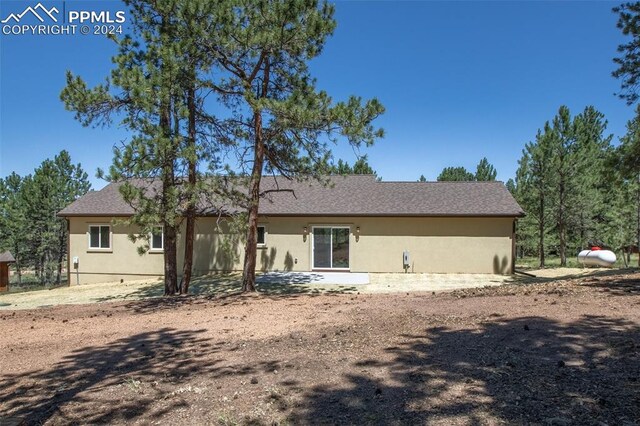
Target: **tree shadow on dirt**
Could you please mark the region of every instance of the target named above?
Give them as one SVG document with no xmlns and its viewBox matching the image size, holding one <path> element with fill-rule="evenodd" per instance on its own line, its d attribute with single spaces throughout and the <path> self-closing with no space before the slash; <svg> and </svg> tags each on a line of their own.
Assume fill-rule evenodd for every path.
<svg viewBox="0 0 640 426">
<path fill-rule="evenodd" d="M 258 275 L 256 285 L 257 291 L 262 295 L 275 297 L 282 296 L 290 296 L 351 293 L 358 291 L 357 286 L 317 284 L 313 284 L 314 277 L 307 274 L 293 273 L 275 274 L 268 274 Z M 201 296 L 208 299 L 238 296 L 241 292 L 241 276 L 236 273 L 221 273 L 193 278 L 189 291 L 189 296 Z M 154 282 L 143 286 L 126 295 L 117 295 L 103 297 L 96 300 L 98 302 L 129 300 L 145 300 L 151 308 L 173 307 L 186 303 L 193 303 L 193 300 L 186 300 L 182 298 L 166 298 L 158 299 L 164 294 L 164 282 Z M 144 301 L 136 304 L 142 306 Z"/>
<path fill-rule="evenodd" d="M 636 278 L 620 276 L 615 279 L 602 280 L 598 277 L 591 277 L 583 282 L 581 285 L 600 289 L 614 296 L 636 296 L 640 295 L 640 279 Z"/>
<path fill-rule="evenodd" d="M 277 284 L 267 290 L 263 288 L 258 288 L 258 293 L 243 293 L 239 291 L 221 294 L 215 294 L 207 296 L 198 296 L 194 295 L 170 297 L 158 297 L 131 301 L 131 302 L 125 305 L 127 309 L 138 314 L 149 314 L 164 310 L 171 310 L 185 306 L 207 305 L 213 308 L 217 306 L 241 305 L 246 305 L 256 300 L 297 299 L 302 296 L 308 296 L 312 297 L 316 296 L 325 295 L 335 296 L 346 293 L 355 293 L 358 289 L 350 287 L 344 287 L 331 289 L 323 288 L 279 289 L 277 288 L 284 285 Z"/>
<path fill-rule="evenodd" d="M 217 379 L 231 375 L 253 374 L 257 371 L 268 371 L 273 368 L 272 363 L 258 362 L 251 365 L 229 365 L 224 363 L 224 341 L 214 343 L 200 335 L 206 330 L 180 331 L 168 328 L 142 333 L 113 341 L 103 346 L 87 347 L 75 350 L 50 368 L 21 374 L 0 374 L 0 405 L 4 414 L 23 420 L 25 424 L 40 424 L 50 421 L 56 424 L 103 424 L 131 421 L 141 416 L 159 419 L 169 411 L 189 405 L 188 395 L 176 395 L 176 387 L 195 378 Z"/>
<path fill-rule="evenodd" d="M 384 359 L 364 359 L 354 363 L 345 377 L 347 386 L 317 386 L 306 393 L 301 403 L 291 413 L 288 420 L 295 424 L 513 424 L 609 424 L 635 424 L 640 418 L 640 329 L 637 324 L 626 320 L 592 316 L 586 316 L 581 320 L 570 323 L 561 323 L 538 317 L 526 317 L 503 321 L 498 318 L 472 329 L 431 328 L 422 333 L 402 336 L 402 342 L 396 346 L 386 348 Z"/>
<path fill-rule="evenodd" d="M 623 268 L 625 269 L 617 268 L 610 269 L 600 268 L 596 269 L 588 268 L 582 268 L 587 272 L 583 274 L 569 274 L 550 277 L 538 276 L 533 276 L 522 275 L 517 273 L 513 275 L 513 283 L 525 285 L 531 284 L 544 283 L 572 279 L 583 279 L 594 277 L 608 277 L 620 275 L 623 276 L 638 273 L 640 269 L 636 268 Z M 533 272 L 525 270 L 528 273 Z"/>
</svg>

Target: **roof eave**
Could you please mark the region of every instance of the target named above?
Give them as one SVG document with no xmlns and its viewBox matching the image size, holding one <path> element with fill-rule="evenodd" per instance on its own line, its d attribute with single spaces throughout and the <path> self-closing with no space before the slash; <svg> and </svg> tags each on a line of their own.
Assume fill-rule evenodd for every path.
<svg viewBox="0 0 640 426">
<path fill-rule="evenodd" d="M 396 214 L 392 213 L 329 213 L 259 213 L 260 216 L 281 217 L 324 217 L 328 216 L 337 217 L 494 217 L 513 218 L 524 217 L 526 213 L 493 213 L 483 214 L 479 213 L 471 214 L 431 214 L 409 213 L 400 213 Z M 132 213 L 127 214 L 119 213 L 115 214 L 109 213 L 58 213 L 58 217 L 132 217 Z M 197 217 L 214 217 L 220 214 L 201 214 Z M 222 216 L 230 216 L 230 214 L 222 214 Z"/>
<path fill-rule="evenodd" d="M 66 213 L 60 212 L 56 215 L 59 217 L 129 217 L 134 215 L 131 213 L 126 214 L 122 213 Z"/>
<path fill-rule="evenodd" d="M 287 217 L 323 217 L 327 216 L 340 217 L 502 217 L 509 218 L 524 217 L 525 213 L 510 213 L 482 214 L 478 213 L 474 214 L 438 214 L 402 213 L 400 214 L 384 213 L 315 213 L 311 214 L 291 213 L 259 213 L 260 216 Z"/>
</svg>

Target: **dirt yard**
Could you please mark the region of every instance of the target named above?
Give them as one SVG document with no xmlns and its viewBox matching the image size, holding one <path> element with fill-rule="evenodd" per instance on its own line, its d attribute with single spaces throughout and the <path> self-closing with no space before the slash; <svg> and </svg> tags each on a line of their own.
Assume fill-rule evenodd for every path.
<svg viewBox="0 0 640 426">
<path fill-rule="evenodd" d="M 448 293 L 354 294 L 226 296 L 142 300 L 0 312 L 0 423 L 49 424 L 101 423 L 120 424 L 449 424 L 640 425 L 640 272 L 452 291 Z"/>
</svg>

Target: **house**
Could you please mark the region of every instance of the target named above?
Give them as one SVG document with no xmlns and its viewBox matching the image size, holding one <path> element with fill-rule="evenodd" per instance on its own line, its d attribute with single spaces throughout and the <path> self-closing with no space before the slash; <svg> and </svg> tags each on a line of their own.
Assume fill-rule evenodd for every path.
<svg viewBox="0 0 640 426">
<path fill-rule="evenodd" d="M 264 271 L 322 271 L 444 273 L 512 273 L 514 263 L 515 221 L 525 213 L 501 182 L 380 182 L 370 175 L 332 176 L 328 187 L 311 181 L 297 182 L 275 177 L 263 177 L 262 189 L 288 189 L 281 192 L 270 192 L 261 201 L 259 213 L 257 269 Z M 137 232 L 135 228 L 117 222 L 134 211 L 121 197 L 117 183 L 111 183 L 101 190 L 88 193 L 58 213 L 68 220 L 71 282 L 85 283 L 160 277 L 163 273 L 163 241 L 161 228 L 149 239 L 150 250 L 142 255 L 138 254 L 137 245 L 128 239 L 128 234 Z M 242 269 L 243 255 L 241 236 L 230 232 L 227 219 L 213 211 L 198 217 L 196 222 L 194 275 Z M 178 247 L 180 271 L 184 235 L 181 234 Z"/>
<path fill-rule="evenodd" d="M 0 253 L 0 292 L 8 291 L 9 287 L 9 263 L 15 263 L 15 259 L 9 251 L 4 251 L 6 252 Z"/>
</svg>

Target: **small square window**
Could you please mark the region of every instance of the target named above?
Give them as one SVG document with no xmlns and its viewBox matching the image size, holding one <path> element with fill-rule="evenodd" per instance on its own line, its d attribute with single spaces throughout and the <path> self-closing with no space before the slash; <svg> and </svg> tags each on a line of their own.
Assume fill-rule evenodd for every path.
<svg viewBox="0 0 640 426">
<path fill-rule="evenodd" d="M 257 245 L 260 246 L 265 246 L 266 244 L 266 227 L 260 224 L 257 228 Z"/>
<path fill-rule="evenodd" d="M 111 231 L 109 225 L 90 225 L 89 228 L 89 249 L 111 249 L 110 241 Z"/>
<path fill-rule="evenodd" d="M 151 250 L 163 250 L 163 244 L 164 240 L 163 235 L 163 227 L 161 226 L 156 226 L 158 227 L 154 227 L 151 233 L 150 238 L 150 246 Z"/>
</svg>

